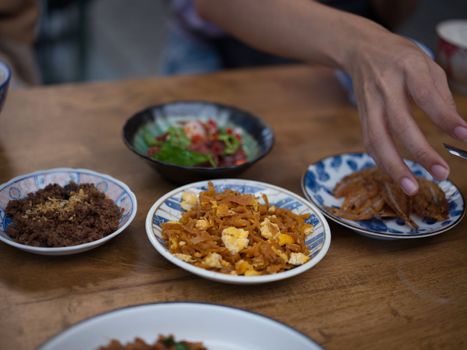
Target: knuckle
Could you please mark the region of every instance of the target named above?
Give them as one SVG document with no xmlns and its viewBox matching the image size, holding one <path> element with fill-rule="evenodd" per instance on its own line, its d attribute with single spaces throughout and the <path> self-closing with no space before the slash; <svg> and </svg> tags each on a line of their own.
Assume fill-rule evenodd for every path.
<svg viewBox="0 0 467 350">
<path fill-rule="evenodd" d="M 416 145 L 412 151 L 415 158 L 416 159 L 422 163 L 427 163 L 430 158 L 431 160 L 430 153 L 427 149 Z"/>
<path fill-rule="evenodd" d="M 425 104 L 429 103 L 432 99 L 432 92 L 427 87 L 423 86 L 419 86 L 416 91 L 416 96 L 418 100 L 421 104 Z"/>
<path fill-rule="evenodd" d="M 406 52 L 399 57 L 398 61 L 399 63 L 402 67 L 403 68 L 407 70 L 412 70 L 414 66 L 415 65 L 419 65 L 421 60 L 423 59 L 418 51 L 414 50 L 410 50 L 409 52 Z"/>
<path fill-rule="evenodd" d="M 432 67 L 436 74 L 441 78 L 447 80 L 447 76 L 445 70 L 440 66 L 437 64 L 433 64 Z"/>
<path fill-rule="evenodd" d="M 439 78 L 447 78 L 446 72 L 445 71 L 437 62 L 433 61 L 429 61 L 429 67 L 432 72 Z"/>
</svg>

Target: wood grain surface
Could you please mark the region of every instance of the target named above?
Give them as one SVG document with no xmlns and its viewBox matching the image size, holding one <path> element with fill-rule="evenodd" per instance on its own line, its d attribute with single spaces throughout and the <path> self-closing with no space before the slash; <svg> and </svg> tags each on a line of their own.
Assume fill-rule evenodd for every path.
<svg viewBox="0 0 467 350">
<path fill-rule="evenodd" d="M 456 228 L 433 238 L 405 241 L 380 241 L 366 238 L 331 222 L 332 242 L 327 256 L 312 270 L 289 280 L 262 286 L 235 286 L 216 283 L 194 276 L 169 263 L 153 249 L 146 236 L 144 222 L 148 209 L 162 195 L 174 188 L 138 157 L 127 149 L 122 141 L 122 125 L 133 113 L 151 105 L 178 99 L 201 99 L 231 104 L 255 113 L 270 123 L 276 131 L 276 143 L 271 153 L 240 177 L 274 183 L 301 195 L 300 180 L 308 164 L 335 153 L 362 150 L 358 113 L 347 101 L 331 70 L 298 66 L 234 71 L 205 75 L 131 81 L 43 87 L 10 92 L 0 119 L 0 184 L 19 174 L 55 167 L 82 167 L 109 174 L 128 184 L 138 197 L 138 212 L 135 220 L 125 232 L 100 248 L 79 255 L 66 257 L 46 257 L 25 253 L 4 244 L 0 244 L 0 349 L 32 349 L 76 322 L 102 312 L 130 305 L 166 301 L 202 301 L 246 308 L 280 320 L 307 334 L 328 349 L 459 349 L 467 347 L 467 224 L 465 220 Z M 442 142 L 452 141 L 433 126 L 427 117 L 417 110 L 415 115 L 427 137 L 451 165 L 451 178 L 463 193 L 467 193 L 467 162 L 449 156 L 442 148 Z M 454 96 L 461 115 L 467 116 L 467 96 Z"/>
</svg>

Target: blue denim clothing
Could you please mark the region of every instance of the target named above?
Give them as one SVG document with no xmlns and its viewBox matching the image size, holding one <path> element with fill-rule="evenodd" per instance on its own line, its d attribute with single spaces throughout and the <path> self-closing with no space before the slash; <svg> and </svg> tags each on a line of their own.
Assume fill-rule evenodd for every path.
<svg viewBox="0 0 467 350">
<path fill-rule="evenodd" d="M 164 75 L 189 74 L 200 73 L 206 73 L 216 71 L 223 68 L 222 62 L 216 48 L 209 41 L 195 35 L 185 30 L 174 22 L 170 22 L 165 47 L 162 53 L 159 70 L 159 74 Z"/>
</svg>

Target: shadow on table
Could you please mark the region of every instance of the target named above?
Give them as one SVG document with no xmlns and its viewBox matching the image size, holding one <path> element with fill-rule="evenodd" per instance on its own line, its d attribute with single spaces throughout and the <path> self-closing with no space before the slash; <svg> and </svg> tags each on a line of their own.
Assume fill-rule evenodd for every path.
<svg viewBox="0 0 467 350">
<path fill-rule="evenodd" d="M 8 157 L 1 141 L 0 139 L 0 184 L 5 182 L 11 179 L 14 175 L 13 170 L 11 164 L 11 162 Z"/>
<path fill-rule="evenodd" d="M 89 251 L 74 255 L 64 256 L 47 256 L 32 254 L 1 243 L 2 254 L 0 256 L 0 278 L 5 286 L 10 290 L 18 289 L 29 292 L 45 292 L 54 290 L 61 291 L 65 290 L 72 291 L 86 289 L 93 291 L 108 287 L 113 280 L 124 279 L 134 271 L 140 259 L 138 255 L 137 242 L 138 231 L 134 226 L 130 226 L 118 236 L 101 246 Z"/>
</svg>

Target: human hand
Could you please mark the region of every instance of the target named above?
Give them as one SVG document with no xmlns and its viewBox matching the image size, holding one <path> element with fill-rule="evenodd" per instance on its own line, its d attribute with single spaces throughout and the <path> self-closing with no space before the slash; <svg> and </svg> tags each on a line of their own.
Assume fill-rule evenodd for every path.
<svg viewBox="0 0 467 350">
<path fill-rule="evenodd" d="M 411 97 L 439 128 L 456 139 L 467 141 L 467 123 L 458 114 L 443 70 L 415 45 L 410 41 L 382 29 L 376 29 L 357 45 L 350 56 L 346 69 L 352 77 L 360 116 L 365 147 L 380 168 L 399 184 L 407 195 L 414 195 L 418 190 L 418 184 L 414 176 L 404 163 L 394 141 L 399 140 L 417 162 L 423 166 L 438 180 L 445 180 L 449 173 L 449 167 L 445 160 L 430 145 L 411 115 L 410 102 Z"/>
<path fill-rule="evenodd" d="M 453 137 L 467 141 L 467 123 L 458 114 L 448 87 L 446 77 L 442 69 L 411 42 L 388 31 L 379 25 L 365 18 L 333 9 L 316 1 L 302 0 L 289 1 L 277 0 L 267 0 L 267 7 L 262 1 L 238 0 L 196 0 L 197 8 L 203 18 L 213 21 L 225 30 L 251 45 L 264 51 L 314 64 L 318 63 L 345 70 L 351 75 L 359 109 L 365 146 L 381 169 L 398 182 L 407 194 L 412 195 L 418 191 L 418 182 L 403 161 L 396 147 L 395 139 L 399 139 L 415 160 L 422 164 L 437 179 L 445 179 L 449 173 L 449 167 L 443 159 L 430 145 L 412 117 L 410 110 L 410 98 L 423 109 L 437 126 Z"/>
</svg>

